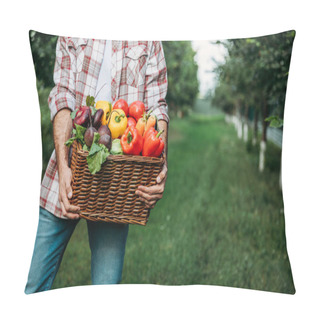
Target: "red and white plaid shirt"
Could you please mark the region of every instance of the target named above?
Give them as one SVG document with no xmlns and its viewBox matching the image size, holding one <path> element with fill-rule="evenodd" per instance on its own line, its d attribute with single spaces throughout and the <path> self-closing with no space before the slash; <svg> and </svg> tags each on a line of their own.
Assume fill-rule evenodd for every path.
<svg viewBox="0 0 320 320">
<path fill-rule="evenodd" d="M 121 98 L 126 100 L 129 104 L 137 100 L 143 101 L 148 111 L 152 110 L 153 114 L 157 116 L 158 120 L 164 120 L 169 122 L 168 109 L 165 99 L 167 91 L 167 70 L 161 41 L 112 41 L 111 95 L 112 103 Z M 106 41 L 102 40 L 64 37 L 59 37 L 57 42 L 54 75 L 55 86 L 50 93 L 48 100 L 52 121 L 58 111 L 64 108 L 74 110 L 85 103 L 86 97 L 95 95 L 97 83 L 103 58 Z M 40 206 L 59 217 L 64 218 L 58 198 L 59 192 L 59 182 L 55 150 L 50 159 L 41 185 Z"/>
</svg>

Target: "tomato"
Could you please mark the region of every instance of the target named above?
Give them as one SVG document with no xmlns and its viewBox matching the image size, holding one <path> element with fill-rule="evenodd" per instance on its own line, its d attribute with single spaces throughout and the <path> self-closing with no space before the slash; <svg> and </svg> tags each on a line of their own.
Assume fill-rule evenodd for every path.
<svg viewBox="0 0 320 320">
<path fill-rule="evenodd" d="M 127 120 L 127 127 L 133 126 L 134 128 L 136 125 L 136 120 L 132 117 L 128 117 Z"/>
<path fill-rule="evenodd" d="M 128 114 L 128 106 L 127 102 L 123 99 L 120 99 L 114 104 L 113 109 L 122 109 L 125 113 L 126 117 Z"/>
<path fill-rule="evenodd" d="M 137 121 L 141 118 L 145 111 L 145 105 L 140 101 L 136 101 L 132 103 L 131 103 L 129 107 L 129 116 L 133 117 Z"/>
</svg>

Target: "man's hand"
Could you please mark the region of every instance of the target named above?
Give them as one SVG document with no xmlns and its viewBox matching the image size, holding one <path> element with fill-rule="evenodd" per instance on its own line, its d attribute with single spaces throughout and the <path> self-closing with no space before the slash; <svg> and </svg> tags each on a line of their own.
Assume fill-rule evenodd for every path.
<svg viewBox="0 0 320 320">
<path fill-rule="evenodd" d="M 71 186 L 72 174 L 71 168 L 67 167 L 59 171 L 59 200 L 60 202 L 63 215 L 64 216 L 70 219 L 79 219 L 79 213 L 78 213 L 80 209 L 78 206 L 71 205 L 69 201 L 72 197 L 72 190 Z"/>
<path fill-rule="evenodd" d="M 71 132 L 72 128 L 72 122 L 69 109 L 61 109 L 56 115 L 53 122 L 53 132 L 56 155 L 57 159 L 57 163 L 59 180 L 59 199 L 63 215 L 64 216 L 70 219 L 79 219 L 79 215 L 78 213 L 80 209 L 79 207 L 71 205 L 69 201 L 72 197 L 71 180 L 72 182 L 72 172 L 68 165 L 68 149 L 64 144 L 70 137 Z"/>
<path fill-rule="evenodd" d="M 153 209 L 152 208 L 156 205 L 157 201 L 161 199 L 163 194 L 167 177 L 167 164 L 165 161 L 165 163 L 162 170 L 156 179 L 157 183 L 156 185 L 150 187 L 142 186 L 138 186 L 138 187 L 135 194 L 139 196 L 139 200 L 145 202 L 147 208 Z"/>
</svg>

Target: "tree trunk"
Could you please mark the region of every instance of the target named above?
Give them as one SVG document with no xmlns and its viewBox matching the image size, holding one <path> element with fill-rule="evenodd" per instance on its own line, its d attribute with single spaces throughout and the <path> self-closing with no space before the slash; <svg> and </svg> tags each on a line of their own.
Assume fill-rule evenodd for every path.
<svg viewBox="0 0 320 320">
<path fill-rule="evenodd" d="M 243 134 L 242 129 L 242 123 L 241 118 L 240 105 L 238 100 L 236 103 L 236 120 L 237 118 L 236 126 L 237 134 L 239 139 L 242 139 Z"/>
<path fill-rule="evenodd" d="M 263 98 L 263 110 L 262 127 L 262 138 L 261 140 L 266 142 L 267 140 L 267 122 L 265 120 L 268 116 L 268 106 L 267 102 L 265 98 Z"/>
<path fill-rule="evenodd" d="M 249 118 L 248 120 L 249 112 L 248 113 L 249 109 L 249 108 L 247 103 L 245 103 L 245 119 L 243 129 L 243 138 L 244 142 L 247 142 L 248 140 L 248 128 Z"/>
<path fill-rule="evenodd" d="M 184 112 L 183 111 L 179 109 L 177 112 L 177 115 L 179 119 L 182 119 L 184 116 Z"/>
<path fill-rule="evenodd" d="M 282 189 L 282 166 L 280 162 L 280 166 L 279 181 L 279 187 L 281 191 Z"/>
<path fill-rule="evenodd" d="M 260 146 L 259 166 L 259 171 L 262 172 L 264 171 L 265 165 L 265 154 L 266 150 L 267 134 L 267 122 L 264 120 L 267 118 L 268 114 L 268 106 L 267 102 L 265 98 L 263 98 L 262 103 L 263 110 L 262 125 L 262 136 Z"/>
<path fill-rule="evenodd" d="M 258 124 L 259 112 L 257 108 L 255 108 L 254 123 L 254 127 L 253 138 L 252 142 L 253 146 L 255 146 L 257 142 L 258 136 Z"/>
<path fill-rule="evenodd" d="M 259 162 L 259 171 L 262 172 L 264 171 L 265 163 L 265 158 L 266 146 L 266 142 L 261 140 L 260 145 Z"/>
<path fill-rule="evenodd" d="M 248 140 L 248 124 L 249 123 L 245 122 L 243 128 L 243 138 L 244 142 L 247 142 Z"/>
</svg>

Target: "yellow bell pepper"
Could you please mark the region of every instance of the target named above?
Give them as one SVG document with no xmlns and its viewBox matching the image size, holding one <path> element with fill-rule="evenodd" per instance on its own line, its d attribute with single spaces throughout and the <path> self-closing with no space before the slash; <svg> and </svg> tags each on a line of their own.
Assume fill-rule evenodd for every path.
<svg viewBox="0 0 320 320">
<path fill-rule="evenodd" d="M 104 112 L 104 113 L 101 119 L 101 124 L 103 125 L 107 125 L 107 120 L 110 115 L 110 114 L 112 110 L 112 105 L 111 103 L 107 101 L 100 100 L 96 102 L 96 106 L 95 107 L 98 111 L 98 109 L 102 109 Z"/>
<path fill-rule="evenodd" d="M 127 127 L 127 118 L 124 111 L 121 109 L 116 109 L 112 111 L 108 120 L 108 126 L 111 132 L 112 138 L 112 139 L 116 139 L 120 137 L 125 131 Z"/>
</svg>

